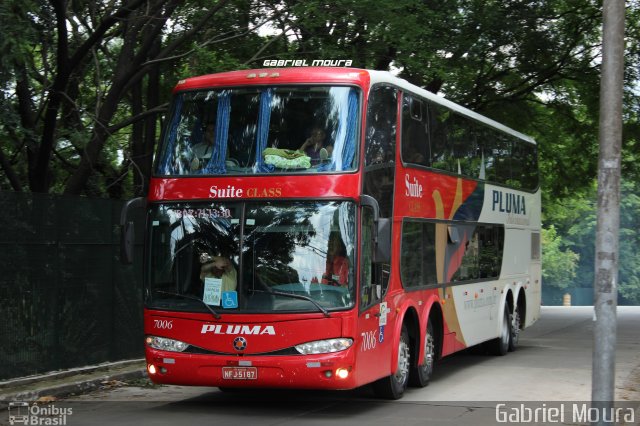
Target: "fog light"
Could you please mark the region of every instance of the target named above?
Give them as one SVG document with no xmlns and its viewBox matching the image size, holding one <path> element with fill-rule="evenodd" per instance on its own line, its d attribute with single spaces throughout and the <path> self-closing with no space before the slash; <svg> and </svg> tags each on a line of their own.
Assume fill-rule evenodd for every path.
<svg viewBox="0 0 640 426">
<path fill-rule="evenodd" d="M 149 364 L 148 366 L 148 370 L 149 374 L 154 375 L 155 375 L 157 371 L 155 366 L 153 364 Z"/>
<path fill-rule="evenodd" d="M 333 374 L 331 370 L 326 370 L 324 373 L 325 377 L 330 378 L 331 378 Z"/>
<path fill-rule="evenodd" d="M 347 378 L 349 374 L 349 370 L 344 368 L 340 368 L 336 370 L 336 376 L 340 379 L 345 379 Z"/>
</svg>

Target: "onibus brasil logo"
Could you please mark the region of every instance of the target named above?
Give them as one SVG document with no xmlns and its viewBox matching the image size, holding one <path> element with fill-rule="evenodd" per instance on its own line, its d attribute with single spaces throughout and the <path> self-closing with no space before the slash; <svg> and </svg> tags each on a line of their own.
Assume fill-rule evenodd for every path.
<svg viewBox="0 0 640 426">
<path fill-rule="evenodd" d="M 53 404 L 45 406 L 41 406 L 37 404 L 31 404 L 27 402 L 10 402 L 8 406 L 9 414 L 9 425 L 44 425 L 58 426 L 67 425 L 67 418 L 73 414 L 73 409 L 68 407 L 59 407 Z"/>
</svg>

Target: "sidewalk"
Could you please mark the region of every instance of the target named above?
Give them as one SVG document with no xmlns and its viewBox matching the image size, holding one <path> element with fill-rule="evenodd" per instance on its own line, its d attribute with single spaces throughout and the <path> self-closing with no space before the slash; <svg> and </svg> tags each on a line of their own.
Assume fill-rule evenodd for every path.
<svg viewBox="0 0 640 426">
<path fill-rule="evenodd" d="M 11 401 L 35 401 L 39 399 L 55 399 L 85 392 L 109 385 L 109 382 L 133 380 L 144 377 L 146 365 L 144 359 L 131 360 L 108 363 L 62 371 L 48 373 L 40 375 L 18 378 L 0 382 L 0 407 Z"/>
</svg>

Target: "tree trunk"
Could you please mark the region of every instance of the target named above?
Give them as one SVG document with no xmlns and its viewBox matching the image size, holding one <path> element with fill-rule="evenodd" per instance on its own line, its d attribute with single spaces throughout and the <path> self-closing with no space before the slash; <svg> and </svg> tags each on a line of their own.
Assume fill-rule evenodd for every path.
<svg viewBox="0 0 640 426">
<path fill-rule="evenodd" d="M 134 193 L 139 193 L 142 187 L 144 179 L 142 175 L 141 164 L 143 162 L 144 150 L 144 132 L 145 130 L 144 121 L 138 121 L 132 124 L 131 147 L 131 158 L 130 158 L 133 169 Z M 143 86 L 143 80 L 141 80 L 131 87 L 131 98 L 132 112 L 134 116 L 142 113 L 144 108 L 142 98 Z"/>
<path fill-rule="evenodd" d="M 143 180 L 141 190 L 137 195 L 146 195 L 148 191 L 148 185 L 152 172 L 153 155 L 157 134 L 157 130 L 158 115 L 153 115 L 145 121 L 144 151 L 139 163 Z M 156 108 L 160 103 L 160 98 L 159 94 L 160 88 L 160 71 L 158 67 L 154 67 L 149 73 L 147 89 L 147 108 L 150 109 Z M 154 57 L 160 50 L 160 44 L 156 43 L 154 50 Z"/>
</svg>

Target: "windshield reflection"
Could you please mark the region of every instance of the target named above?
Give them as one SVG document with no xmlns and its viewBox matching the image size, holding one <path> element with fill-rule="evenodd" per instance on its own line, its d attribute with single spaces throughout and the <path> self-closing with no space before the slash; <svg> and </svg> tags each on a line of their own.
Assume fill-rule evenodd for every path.
<svg viewBox="0 0 640 426">
<path fill-rule="evenodd" d="M 355 166 L 359 112 L 359 90 L 353 87 L 302 86 L 298 87 L 271 87 L 191 91 L 177 94 L 173 101 L 172 112 L 165 130 L 155 172 L 160 175 L 244 175 L 270 173 L 311 173 L 354 170 Z"/>
<path fill-rule="evenodd" d="M 150 259 L 149 290 L 146 299 L 148 307 L 171 310 L 203 311 L 205 307 L 200 300 L 220 313 L 261 312 L 314 312 L 350 308 L 354 302 L 355 226 L 355 205 L 351 202 L 320 202 L 200 203 L 155 205 L 150 212 Z M 199 299 L 194 300 L 177 295 L 187 295 Z"/>
</svg>

